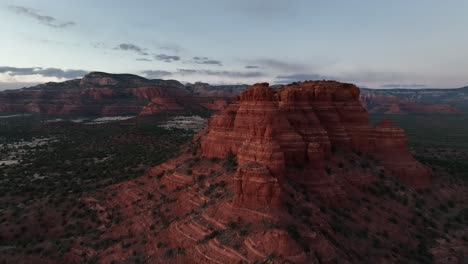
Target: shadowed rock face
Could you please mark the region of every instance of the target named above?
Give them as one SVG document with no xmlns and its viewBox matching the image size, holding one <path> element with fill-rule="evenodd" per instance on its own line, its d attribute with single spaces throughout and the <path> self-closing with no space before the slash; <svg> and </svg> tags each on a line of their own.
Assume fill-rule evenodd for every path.
<svg viewBox="0 0 468 264">
<path fill-rule="evenodd" d="M 389 119 L 385 119 L 375 127 L 374 139 L 375 143 L 374 154 L 378 160 L 380 160 L 387 169 L 393 172 L 404 182 L 414 187 L 423 187 L 430 184 L 430 170 L 415 160 L 410 153 L 408 149 L 408 140 L 403 130 L 395 125 Z"/>
<path fill-rule="evenodd" d="M 375 127 L 369 125 L 367 113 L 359 101 L 359 89 L 355 85 L 329 81 L 311 81 L 275 89 L 271 88 L 265 83 L 257 84 L 242 92 L 238 100 L 223 112 L 212 117 L 201 141 L 202 156 L 211 157 L 224 157 L 229 151 L 237 154 L 240 167 L 250 162 L 255 162 L 263 165 L 276 177 L 281 181 L 288 176 L 288 168 L 295 166 L 306 166 L 316 170 L 323 170 L 324 158 L 331 156 L 331 146 L 343 149 L 352 149 L 371 154 L 398 177 L 411 186 L 420 187 L 429 185 L 429 171 L 412 157 L 407 148 L 407 140 L 403 130 L 385 121 Z M 242 171 L 243 175 L 249 172 Z"/>
<path fill-rule="evenodd" d="M 277 178 L 273 177 L 267 168 L 264 166 L 254 162 L 250 162 L 245 164 L 240 168 L 234 179 L 236 190 L 236 196 L 233 201 L 234 206 L 243 207 L 251 209 L 256 209 L 268 206 L 279 206 L 280 204 L 279 198 L 280 194 L 280 187 Z"/>
</svg>

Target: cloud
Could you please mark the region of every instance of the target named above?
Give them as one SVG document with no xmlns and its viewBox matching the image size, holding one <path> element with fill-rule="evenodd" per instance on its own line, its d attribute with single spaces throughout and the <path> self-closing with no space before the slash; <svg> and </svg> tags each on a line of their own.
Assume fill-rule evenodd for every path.
<svg viewBox="0 0 468 264">
<path fill-rule="evenodd" d="M 298 63 L 293 63 L 275 59 L 257 59 L 259 60 L 254 60 L 250 62 L 254 64 L 255 65 L 260 65 L 266 68 L 269 68 L 275 70 L 286 72 L 298 72 L 303 71 L 306 67 L 305 65 Z"/>
<path fill-rule="evenodd" d="M 102 42 L 92 42 L 90 43 L 92 47 L 99 49 L 106 49 L 108 48 L 106 44 Z"/>
<path fill-rule="evenodd" d="M 32 67 L 28 68 L 21 68 L 5 66 L 0 66 L 0 73 L 7 73 L 10 75 L 29 75 L 37 68 Z"/>
<path fill-rule="evenodd" d="M 178 69 L 178 71 L 177 72 L 183 75 L 185 75 L 198 74 L 196 73 L 200 71 L 201 70 L 189 69 Z"/>
<path fill-rule="evenodd" d="M 192 76 L 196 75 L 213 76 L 238 79 L 243 78 L 253 78 L 262 77 L 266 75 L 262 72 L 252 71 L 245 72 L 237 71 L 219 71 L 203 69 L 177 69 L 177 71 L 169 72 L 171 71 L 157 70 L 148 70 L 140 72 L 149 78 L 159 78 L 171 76 Z"/>
<path fill-rule="evenodd" d="M 140 61 L 151 62 L 152 60 L 144 58 L 138 58 L 135 60 Z"/>
<path fill-rule="evenodd" d="M 444 75 L 430 74 L 419 72 L 402 71 L 398 70 L 388 69 L 377 69 L 357 68 L 351 71 L 339 72 L 332 75 L 334 79 L 347 82 L 360 83 L 366 83 L 370 84 L 375 87 L 388 84 L 392 85 L 395 84 L 397 85 L 402 84 L 407 87 L 406 83 L 407 84 L 416 84 L 416 87 L 426 82 L 430 79 L 435 80 L 441 78 L 443 81 Z"/>
<path fill-rule="evenodd" d="M 167 44 L 163 44 L 159 45 L 159 48 L 163 50 L 166 50 L 171 51 L 176 53 L 180 52 L 183 48 L 176 44 L 172 43 L 165 43 Z"/>
<path fill-rule="evenodd" d="M 210 58 L 204 57 L 193 57 L 193 61 L 192 62 L 196 64 L 214 65 L 221 66 L 222 66 L 222 62 L 218 60 L 208 59 Z"/>
<path fill-rule="evenodd" d="M 82 77 L 88 73 L 88 71 L 80 70 L 65 70 L 57 68 L 46 68 L 44 69 L 36 70 L 35 73 L 46 77 L 53 77 L 70 79 Z"/>
<path fill-rule="evenodd" d="M 118 50 L 135 52 L 136 53 L 140 55 L 145 56 L 149 55 L 147 52 L 147 50 L 138 46 L 134 44 L 126 43 L 122 43 L 115 47 L 114 49 Z"/>
<path fill-rule="evenodd" d="M 16 14 L 32 18 L 38 22 L 44 25 L 55 28 L 64 28 L 74 26 L 76 25 L 76 23 L 72 21 L 59 22 L 57 19 L 51 16 L 45 15 L 41 15 L 37 10 L 21 6 L 10 6 L 9 9 L 16 13 Z"/>
<path fill-rule="evenodd" d="M 153 57 L 157 60 L 167 62 L 171 62 L 180 60 L 180 58 L 179 56 L 171 55 L 162 54 L 153 55 L 155 56 Z"/>
<path fill-rule="evenodd" d="M 39 82 L 0 82 L 0 91 L 4 90 L 17 89 L 25 87 L 29 87 L 34 86 L 40 84 Z"/>
<path fill-rule="evenodd" d="M 293 74 L 289 75 L 280 75 L 276 77 L 276 82 L 279 83 L 288 83 L 300 81 L 311 80 L 316 80 L 331 79 L 335 79 L 330 77 L 329 77 L 318 74 Z"/>
<path fill-rule="evenodd" d="M 177 72 L 178 73 L 182 75 L 193 75 L 197 74 L 198 75 L 219 76 L 230 78 L 251 78 L 262 77 L 266 75 L 262 72 L 255 71 L 255 72 L 250 71 L 246 72 L 234 71 L 218 71 L 202 69 L 201 70 L 191 69 L 178 69 Z"/>
<path fill-rule="evenodd" d="M 424 84 L 384 84 L 379 86 L 382 88 L 427 88 L 428 86 Z"/>
<path fill-rule="evenodd" d="M 260 68 L 260 66 L 252 65 L 248 65 L 244 67 L 247 69 L 256 69 Z"/>
<path fill-rule="evenodd" d="M 158 78 L 170 76 L 173 74 L 172 72 L 160 70 L 145 70 L 147 71 L 142 71 L 142 75 L 143 74 L 148 78 Z"/>
<path fill-rule="evenodd" d="M 67 70 L 56 68 L 45 68 L 37 67 L 21 68 L 5 66 L 0 66 L 0 73 L 5 73 L 11 76 L 35 75 L 39 75 L 45 77 L 52 77 L 70 79 L 79 78 L 87 74 L 89 71 L 69 69 Z"/>
</svg>

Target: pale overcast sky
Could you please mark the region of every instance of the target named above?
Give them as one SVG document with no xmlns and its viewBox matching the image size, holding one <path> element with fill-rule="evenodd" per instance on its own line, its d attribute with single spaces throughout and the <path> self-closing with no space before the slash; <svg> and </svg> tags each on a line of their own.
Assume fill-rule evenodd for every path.
<svg viewBox="0 0 468 264">
<path fill-rule="evenodd" d="M 458 0 L 441 1 L 437 0 L 314 0 L 154 0 L 150 1 L 92 0 L 69 1 L 30 0 L 18 1 L 0 0 L 0 89 L 7 89 L 47 81 L 59 81 L 80 77 L 90 71 L 137 74 L 150 78 L 174 79 L 190 82 L 200 81 L 214 83 L 252 83 L 260 81 L 283 83 L 307 79 L 335 79 L 369 87 L 459 87 L 468 85 L 468 1 Z"/>
</svg>

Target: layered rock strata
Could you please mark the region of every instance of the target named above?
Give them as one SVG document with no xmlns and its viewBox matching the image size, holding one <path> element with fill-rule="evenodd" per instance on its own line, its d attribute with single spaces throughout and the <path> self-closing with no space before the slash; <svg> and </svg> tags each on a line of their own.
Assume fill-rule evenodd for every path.
<svg viewBox="0 0 468 264">
<path fill-rule="evenodd" d="M 430 170 L 415 160 L 408 149 L 408 140 L 403 130 L 395 125 L 387 119 L 385 119 L 375 127 L 374 138 L 375 143 L 374 152 L 375 157 L 389 170 L 391 171 L 404 182 L 413 187 L 422 187 L 430 185 Z"/>
<path fill-rule="evenodd" d="M 208 157 L 223 157 L 230 152 L 238 155 L 239 169 L 249 162 L 256 162 L 264 166 L 280 181 L 287 177 L 291 167 L 309 167 L 312 175 L 302 177 L 301 181 L 306 182 L 310 179 L 318 178 L 322 181 L 328 177 L 323 176 L 324 160 L 330 156 L 333 149 L 355 150 L 372 155 L 403 181 L 414 187 L 420 187 L 429 185 L 429 171 L 412 157 L 407 147 L 407 140 L 403 130 L 386 121 L 373 128 L 369 123 L 367 113 L 359 101 L 359 88 L 354 85 L 332 81 L 309 81 L 277 89 L 269 88 L 267 83 L 257 84 L 241 93 L 238 101 L 230 105 L 221 113 L 212 117 L 207 128 L 200 137 L 201 155 Z"/>
</svg>

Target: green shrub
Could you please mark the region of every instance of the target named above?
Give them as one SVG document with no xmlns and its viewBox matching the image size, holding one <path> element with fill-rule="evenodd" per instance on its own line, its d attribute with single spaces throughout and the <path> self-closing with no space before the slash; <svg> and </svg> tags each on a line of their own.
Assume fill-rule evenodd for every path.
<svg viewBox="0 0 468 264">
<path fill-rule="evenodd" d="M 231 151 L 229 151 L 226 156 L 226 157 L 223 162 L 223 167 L 227 172 L 231 172 L 236 170 L 237 168 L 237 159 L 233 152 Z"/>
</svg>

